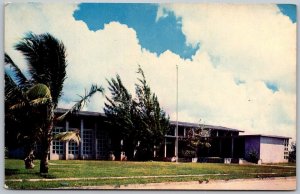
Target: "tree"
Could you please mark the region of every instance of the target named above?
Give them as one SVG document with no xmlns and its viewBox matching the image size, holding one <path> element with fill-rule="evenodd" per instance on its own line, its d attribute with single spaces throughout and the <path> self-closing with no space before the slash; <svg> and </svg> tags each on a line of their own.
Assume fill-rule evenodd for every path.
<svg viewBox="0 0 300 194">
<path fill-rule="evenodd" d="M 6 65 L 5 74 L 5 118 L 8 123 L 5 129 L 7 134 L 14 134 L 26 140 L 25 144 L 27 148 L 26 151 L 27 158 L 31 158 L 35 143 L 40 145 L 40 155 L 41 159 L 40 166 L 40 173 L 48 173 L 48 156 L 51 142 L 53 138 L 52 133 L 53 128 L 56 122 L 62 120 L 68 114 L 80 110 L 94 93 L 99 92 L 103 92 L 103 88 L 96 85 L 92 85 L 91 89 L 75 103 L 73 107 L 64 114 L 55 118 L 54 111 L 58 104 L 58 101 L 62 94 L 63 84 L 66 78 L 66 51 L 63 43 L 48 33 L 37 35 L 31 33 L 27 33 L 22 40 L 15 45 L 15 49 L 21 52 L 26 58 L 28 71 L 26 76 L 7 54 L 5 54 L 5 61 Z M 64 140 L 77 138 L 78 142 L 79 135 L 75 132 L 61 136 Z M 17 128 L 12 128 L 13 124 Z"/>
<path fill-rule="evenodd" d="M 210 129 L 207 129 L 201 124 L 200 123 L 198 128 L 190 128 L 186 130 L 186 138 L 182 139 L 183 143 L 184 141 L 188 149 L 186 149 L 188 153 L 185 154 L 188 155 L 192 157 L 196 157 L 197 158 L 201 152 L 202 151 L 211 147 L 210 141 L 211 131 Z"/>
<path fill-rule="evenodd" d="M 147 82 L 143 71 L 140 65 L 137 72 L 141 77 L 137 79 L 139 82 L 136 86 L 136 93 L 137 111 L 141 118 L 140 126 L 141 130 L 140 141 L 141 142 L 140 146 L 141 158 L 146 159 L 150 159 L 151 153 L 153 153 L 161 146 L 163 142 L 164 136 L 168 131 L 170 126 L 169 122 L 169 118 L 166 114 L 161 108 L 156 94 L 151 91 L 150 87 Z"/>
<path fill-rule="evenodd" d="M 107 103 L 105 103 L 104 111 L 107 117 L 112 128 L 114 149 L 118 152 L 125 151 L 129 159 L 132 159 L 133 157 L 134 148 L 137 143 L 136 139 L 138 126 L 137 123 L 136 104 L 134 100 L 133 102 L 132 96 L 128 91 L 123 84 L 121 79 L 119 75 L 117 75 L 115 80 L 114 77 L 107 81 L 109 85 L 109 90 L 111 94 L 111 98 L 106 96 Z M 124 143 L 124 150 L 120 150 L 120 144 L 122 140 Z"/>
<path fill-rule="evenodd" d="M 289 153 L 289 162 L 296 162 L 296 142 L 292 142 L 291 145 L 291 151 Z"/>
<path fill-rule="evenodd" d="M 163 141 L 164 136 L 169 128 L 169 119 L 164 111 L 160 107 L 157 96 L 153 93 L 152 93 L 150 88 L 146 81 L 144 73 L 140 66 L 137 73 L 141 75 L 139 82 L 136 86 L 136 98 L 133 99 L 132 96 L 124 86 L 119 75 L 114 79 L 108 80 L 109 85 L 109 89 L 111 93 L 111 98 L 107 97 L 106 98 L 108 102 L 105 105 L 104 111 L 107 116 L 114 131 L 114 134 L 119 134 L 117 142 L 123 140 L 124 144 L 123 148 L 127 155 L 128 159 L 145 160 L 152 158 L 154 151 L 160 147 Z"/>
</svg>

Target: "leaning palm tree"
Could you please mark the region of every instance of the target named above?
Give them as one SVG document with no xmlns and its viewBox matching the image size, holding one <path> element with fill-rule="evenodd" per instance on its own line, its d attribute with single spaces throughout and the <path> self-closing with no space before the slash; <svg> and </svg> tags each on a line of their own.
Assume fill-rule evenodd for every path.
<svg viewBox="0 0 300 194">
<path fill-rule="evenodd" d="M 40 173 L 48 173 L 48 156 L 50 148 L 50 144 L 53 138 L 65 140 L 70 140 L 81 141 L 77 131 L 72 133 L 64 134 L 60 136 L 52 137 L 52 131 L 56 122 L 62 120 L 69 114 L 73 112 L 78 111 L 82 108 L 92 95 L 98 92 L 103 93 L 103 88 L 96 85 L 92 85 L 91 89 L 75 103 L 73 107 L 64 114 L 55 118 L 54 111 L 58 104 L 58 101 L 62 94 L 63 84 L 66 78 L 66 68 L 67 64 L 66 57 L 66 51 L 63 43 L 48 33 L 37 35 L 31 33 L 27 33 L 22 40 L 15 45 L 15 49 L 19 51 L 24 55 L 27 62 L 28 73 L 24 74 L 20 69 L 6 53 L 5 56 L 5 62 L 6 66 L 5 71 L 5 115 L 10 121 L 19 123 L 18 131 L 17 135 L 27 139 L 27 158 L 32 158 L 33 145 L 38 144 L 40 145 L 41 152 Z"/>
</svg>

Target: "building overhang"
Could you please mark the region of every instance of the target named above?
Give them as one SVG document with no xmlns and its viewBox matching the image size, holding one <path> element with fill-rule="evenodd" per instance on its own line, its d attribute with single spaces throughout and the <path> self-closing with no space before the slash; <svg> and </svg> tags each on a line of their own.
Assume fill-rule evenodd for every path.
<svg viewBox="0 0 300 194">
<path fill-rule="evenodd" d="M 291 137 L 281 136 L 274 135 L 270 135 L 256 134 L 253 134 L 249 135 L 240 135 L 240 137 L 268 137 L 272 138 L 285 139 L 293 139 Z"/>
<path fill-rule="evenodd" d="M 201 125 L 205 129 L 217 130 L 224 131 L 241 132 L 245 132 L 242 130 L 231 128 L 221 126 L 207 125 Z M 196 123 L 184 122 L 180 122 L 180 121 L 178 122 L 178 126 L 190 128 L 198 128 L 200 127 L 200 124 Z M 174 126 L 176 126 L 177 124 L 177 122 L 175 121 L 170 121 L 170 124 Z"/>
<path fill-rule="evenodd" d="M 88 111 L 79 111 L 73 114 L 76 114 L 74 115 L 86 116 L 101 117 L 105 117 L 107 116 L 103 113 Z M 54 113 L 61 114 L 62 114 L 68 111 L 68 109 L 58 108 L 54 110 Z"/>
</svg>

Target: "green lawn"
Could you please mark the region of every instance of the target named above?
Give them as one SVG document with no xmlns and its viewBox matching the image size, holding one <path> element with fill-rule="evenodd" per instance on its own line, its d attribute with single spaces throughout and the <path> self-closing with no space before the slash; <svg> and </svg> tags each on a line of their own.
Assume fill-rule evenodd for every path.
<svg viewBox="0 0 300 194">
<path fill-rule="evenodd" d="M 164 182 L 177 181 L 207 181 L 211 179 L 223 179 L 252 178 L 277 177 L 296 176 L 296 168 L 286 168 L 283 166 L 268 166 L 250 165 L 199 163 L 184 163 L 156 162 L 130 162 L 108 161 L 67 160 L 50 161 L 49 170 L 49 175 L 39 175 L 39 162 L 35 161 L 36 166 L 35 169 L 29 170 L 25 169 L 22 160 L 5 159 L 5 183 L 9 188 L 16 189 L 38 189 L 81 186 L 102 185 L 123 185 L 139 183 Z M 27 179 L 51 179 L 51 181 L 38 181 L 32 182 Z M 80 180 L 60 180 L 63 178 L 80 178 Z M 166 176 L 164 177 L 136 177 L 134 176 Z M 130 177 L 131 178 L 121 179 L 116 177 Z M 18 183 L 12 179 L 19 179 Z M 116 178 L 107 178 L 109 177 L 114 177 Z M 175 175 L 181 175 L 178 177 Z"/>
</svg>

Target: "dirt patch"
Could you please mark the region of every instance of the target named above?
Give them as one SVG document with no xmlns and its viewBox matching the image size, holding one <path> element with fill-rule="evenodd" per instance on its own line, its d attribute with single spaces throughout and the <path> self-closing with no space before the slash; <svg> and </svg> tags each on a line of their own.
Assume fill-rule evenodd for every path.
<svg viewBox="0 0 300 194">
<path fill-rule="evenodd" d="M 138 184 L 115 186 L 110 185 L 98 186 L 86 186 L 74 188 L 64 188 L 67 189 L 91 189 L 110 190 L 114 190 L 118 189 L 125 190 L 296 190 L 296 177 L 289 177 L 285 178 L 277 178 L 255 179 L 249 179 L 223 180 L 214 180 L 199 182 L 200 181 L 184 182 L 157 183 L 143 184 Z"/>
</svg>

